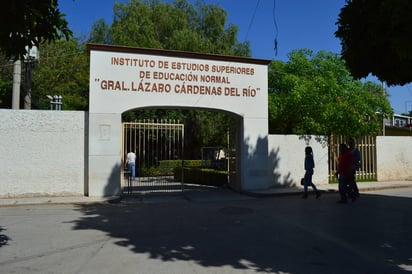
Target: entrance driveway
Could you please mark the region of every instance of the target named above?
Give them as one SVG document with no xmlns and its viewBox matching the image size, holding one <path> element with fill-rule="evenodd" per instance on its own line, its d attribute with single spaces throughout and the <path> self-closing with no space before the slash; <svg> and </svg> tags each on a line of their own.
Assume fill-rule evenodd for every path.
<svg viewBox="0 0 412 274">
<path fill-rule="evenodd" d="M 334 193 L 324 194 L 318 201 L 312 196 L 305 201 L 296 195 L 255 198 L 227 192 L 217 199 L 190 199 L 170 196 L 168 200 L 145 199 L 140 201 L 131 199 L 114 204 L 42 205 L 28 205 L 0 207 L 0 273 L 280 273 L 306 274 L 311 273 L 409 273 L 412 269 L 412 188 L 391 190 L 390 195 L 385 195 L 385 191 L 373 193 L 363 193 L 360 199 L 354 203 L 345 205 L 337 204 L 338 195 Z M 393 192 L 410 193 L 406 195 L 397 195 Z"/>
</svg>

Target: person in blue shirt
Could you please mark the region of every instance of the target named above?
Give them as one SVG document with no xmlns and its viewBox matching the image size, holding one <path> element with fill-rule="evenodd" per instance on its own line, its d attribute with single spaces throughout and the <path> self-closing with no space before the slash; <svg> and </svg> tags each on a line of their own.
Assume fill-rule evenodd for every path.
<svg viewBox="0 0 412 274">
<path fill-rule="evenodd" d="M 303 198 L 307 198 L 308 196 L 308 186 L 312 187 L 316 195 L 316 198 L 319 198 L 321 194 L 320 193 L 320 192 L 316 187 L 312 180 L 312 176 L 314 172 L 315 163 L 314 162 L 313 151 L 311 147 L 307 146 L 305 149 L 305 157 L 304 162 L 305 174 L 303 179 L 304 181 L 304 193 L 302 197 Z"/>
</svg>

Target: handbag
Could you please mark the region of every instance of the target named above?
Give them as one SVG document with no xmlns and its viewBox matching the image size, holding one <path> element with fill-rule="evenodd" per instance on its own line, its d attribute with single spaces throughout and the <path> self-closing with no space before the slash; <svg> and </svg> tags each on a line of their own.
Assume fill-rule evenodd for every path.
<svg viewBox="0 0 412 274">
<path fill-rule="evenodd" d="M 305 183 L 304 178 L 301 178 L 300 184 L 303 186 L 304 186 L 304 181 Z"/>
</svg>

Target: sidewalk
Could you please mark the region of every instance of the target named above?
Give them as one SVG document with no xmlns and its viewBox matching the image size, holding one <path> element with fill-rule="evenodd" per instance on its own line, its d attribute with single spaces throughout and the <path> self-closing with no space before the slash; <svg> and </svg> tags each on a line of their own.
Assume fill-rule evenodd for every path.
<svg viewBox="0 0 412 274">
<path fill-rule="evenodd" d="M 44 197 L 26 197 L 4 198 L 0 198 L 0 207 L 5 206 L 29 205 L 38 204 L 92 204 L 107 203 L 111 203 L 120 201 L 120 197 L 116 196 L 112 197 L 98 197 L 76 196 L 46 196 Z"/>
<path fill-rule="evenodd" d="M 379 190 L 387 189 L 404 188 L 412 187 L 412 181 L 386 181 L 382 182 L 358 182 L 358 186 L 359 192 L 363 192 Z M 300 186 L 280 188 L 274 188 L 266 190 L 261 190 L 251 191 L 247 193 L 249 195 L 256 196 L 256 197 L 276 195 L 300 195 L 303 191 L 303 186 L 298 185 Z M 338 184 L 316 184 L 316 186 L 320 191 L 328 193 L 333 193 L 338 192 Z"/>
<path fill-rule="evenodd" d="M 237 199 L 249 199 L 253 197 L 283 196 L 292 195 L 300 195 L 303 191 L 303 187 L 299 186 L 294 187 L 274 188 L 263 190 L 259 190 L 244 192 L 240 194 L 224 188 L 198 191 L 194 190 L 188 190 L 183 192 L 183 196 L 181 193 L 158 195 L 144 195 L 134 198 L 128 198 L 123 201 L 137 204 L 138 202 L 151 203 L 173 201 L 194 201 L 201 202 Z M 30 205 L 35 204 L 93 204 L 116 203 L 122 201 L 122 198 L 118 196 L 108 197 L 67 196 L 48 196 L 46 197 L 27 197 L 5 198 L 0 198 L 0 207 L 6 206 Z M 364 182 L 358 183 L 359 192 L 364 192 L 384 189 L 405 188 L 412 187 L 412 181 L 392 181 L 388 182 Z M 318 189 L 325 193 L 334 193 L 338 192 L 338 184 L 318 184 Z"/>
</svg>

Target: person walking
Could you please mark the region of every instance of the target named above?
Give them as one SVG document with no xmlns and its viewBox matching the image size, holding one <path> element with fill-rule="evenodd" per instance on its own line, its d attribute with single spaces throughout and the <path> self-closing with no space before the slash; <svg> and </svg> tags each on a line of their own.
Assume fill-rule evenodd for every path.
<svg viewBox="0 0 412 274">
<path fill-rule="evenodd" d="M 354 160 L 354 162 L 352 172 L 352 187 L 356 198 L 360 196 L 359 191 L 356 180 L 356 171 L 360 169 L 361 165 L 361 155 L 359 150 L 355 145 L 355 140 L 352 138 L 351 138 L 348 143 L 350 152 L 352 153 Z"/>
<path fill-rule="evenodd" d="M 131 175 L 133 181 L 135 179 L 136 175 L 136 154 L 132 151 L 128 153 L 127 156 L 125 165 L 128 166 L 128 169 Z"/>
<path fill-rule="evenodd" d="M 350 196 L 354 202 L 354 195 L 353 191 L 350 191 L 352 183 L 353 167 L 354 162 L 352 153 L 349 150 L 346 144 L 340 144 L 339 146 L 338 169 L 336 175 L 338 175 L 338 179 L 339 185 L 338 185 L 340 197 L 339 203 L 347 203 L 348 196 Z"/>
<path fill-rule="evenodd" d="M 312 180 L 312 176 L 314 172 L 314 168 L 315 166 L 314 162 L 313 151 L 311 147 L 307 146 L 305 149 L 305 157 L 304 162 L 305 174 L 303 179 L 304 181 L 304 193 L 302 197 L 302 198 L 306 199 L 308 196 L 308 186 L 312 187 L 316 195 L 317 200 L 321 196 L 320 192 L 316 187 Z"/>
</svg>

